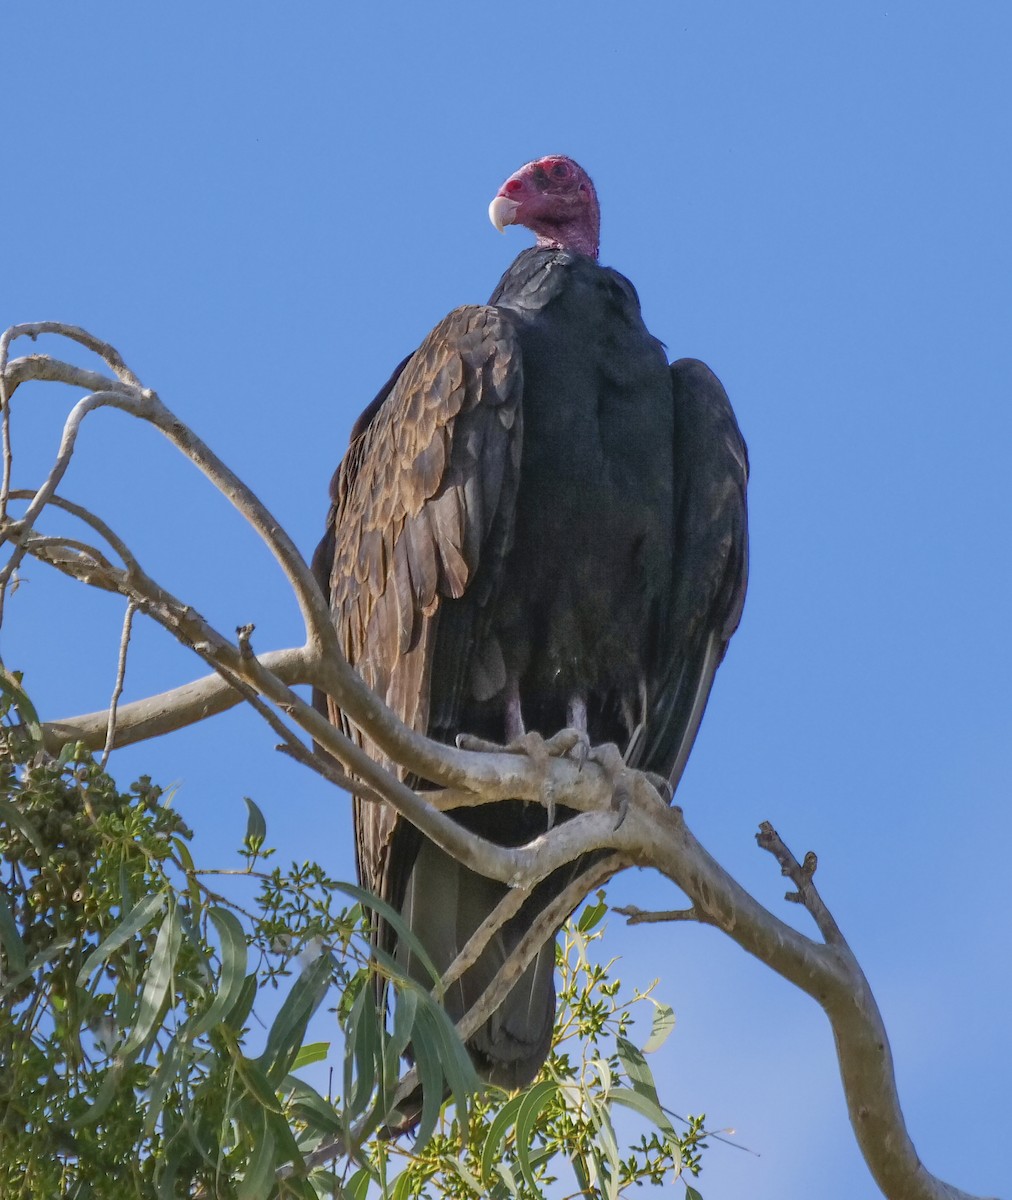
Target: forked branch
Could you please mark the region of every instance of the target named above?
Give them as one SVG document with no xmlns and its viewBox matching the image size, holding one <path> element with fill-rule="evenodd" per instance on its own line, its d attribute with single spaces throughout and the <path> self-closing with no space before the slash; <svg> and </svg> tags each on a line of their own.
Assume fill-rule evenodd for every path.
<svg viewBox="0 0 1012 1200">
<path fill-rule="evenodd" d="M 585 895 L 617 871 L 633 864 L 658 869 L 690 899 L 688 907 L 654 915 L 626 909 L 629 920 L 694 920 L 714 926 L 820 1003 L 832 1023 L 851 1122 L 868 1165 L 884 1194 L 894 1200 L 974 1200 L 931 1175 L 920 1162 L 903 1122 L 886 1032 L 866 978 L 813 882 L 814 854 L 799 864 L 773 829 L 764 823 L 758 838 L 795 886 L 789 897 L 810 912 L 820 937 L 808 938 L 770 912 L 739 885 L 691 835 L 680 809 L 667 806 L 644 776 L 635 776 L 626 817 L 616 830 L 609 785 L 600 768 L 563 759 L 537 763 L 522 755 L 474 752 L 436 743 L 404 725 L 361 681 L 341 655 L 326 601 L 294 543 L 251 490 L 135 376 L 112 347 L 76 327 L 44 323 L 14 327 L 0 337 L 3 476 L 0 485 L 0 540 L 11 548 L 0 570 L 0 620 L 4 590 L 27 554 L 89 586 L 116 592 L 204 660 L 211 672 L 180 688 L 125 705 L 109 710 L 51 722 L 44 728 L 49 746 L 80 739 L 95 750 L 158 736 L 243 702 L 251 705 L 280 740 L 280 749 L 338 785 L 391 805 L 458 861 L 512 888 L 450 967 L 450 978 L 468 968 L 536 882 L 564 864 L 592 854 L 591 863 L 539 917 L 515 953 L 458 1027 L 466 1038 L 491 1014 L 546 940 Z M 256 654 L 247 629 L 229 638 L 149 576 L 134 555 L 101 518 L 57 495 L 86 416 L 102 407 L 113 407 L 152 425 L 192 461 L 256 530 L 284 571 L 306 626 L 304 646 Z M 71 410 L 50 475 L 29 493 L 11 488 L 10 403 L 19 387 L 29 381 L 62 382 L 88 392 Z M 501 847 L 470 833 L 447 814 L 451 808 L 513 798 L 545 803 L 553 797 L 578 813 L 524 847 Z M 368 756 L 293 690 L 296 684 L 312 684 L 329 694 L 347 718 L 408 773 L 437 785 L 435 791 L 414 791 Z M 84 370 L 45 354 L 9 359 L 13 341 L 42 334 L 65 336 L 99 354 L 110 372 Z M 79 518 L 104 546 L 36 532 L 50 505 Z M 330 753 L 329 762 L 309 750 L 310 739 Z M 8 512 L 14 501 L 27 505 L 18 518 Z M 414 1086 L 410 1072 L 401 1090 Z"/>
</svg>

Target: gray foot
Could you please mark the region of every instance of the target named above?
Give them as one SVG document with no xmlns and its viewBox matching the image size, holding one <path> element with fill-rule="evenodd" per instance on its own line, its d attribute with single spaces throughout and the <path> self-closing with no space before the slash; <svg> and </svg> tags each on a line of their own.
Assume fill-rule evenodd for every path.
<svg viewBox="0 0 1012 1200">
<path fill-rule="evenodd" d="M 584 731 L 574 728 L 566 728 L 547 739 L 535 732 L 525 732 L 504 745 L 467 734 L 459 734 L 456 739 L 457 746 L 462 749 L 483 752 L 504 752 L 527 755 L 543 772 L 542 798 L 546 808 L 548 828 L 554 827 L 556 811 L 554 786 L 548 776 L 547 765 L 551 758 L 573 757 L 580 770 L 592 753 L 587 735 Z"/>
</svg>

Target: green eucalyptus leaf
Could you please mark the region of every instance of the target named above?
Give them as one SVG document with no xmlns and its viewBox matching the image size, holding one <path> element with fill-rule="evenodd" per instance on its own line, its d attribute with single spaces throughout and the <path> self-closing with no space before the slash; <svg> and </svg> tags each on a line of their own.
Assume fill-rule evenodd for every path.
<svg viewBox="0 0 1012 1200">
<path fill-rule="evenodd" d="M 659 1106 L 644 1095 L 631 1089 L 623 1088 L 614 1088 L 610 1094 L 609 1099 L 612 1103 L 617 1103 L 635 1111 L 649 1120 L 673 1143 L 677 1143 L 677 1134 L 670 1122 Z"/>
<path fill-rule="evenodd" d="M 124 918 L 86 959 L 77 976 L 78 985 L 83 986 L 94 970 L 105 962 L 113 953 L 132 939 L 138 932 L 152 921 L 165 908 L 168 898 L 166 892 L 157 892 L 145 896 L 133 907 L 128 915 Z"/>
<path fill-rule="evenodd" d="M 492 1173 L 500 1157 L 500 1150 L 509 1129 L 515 1124 L 517 1115 L 525 1099 L 525 1093 L 520 1093 L 507 1101 L 492 1120 L 482 1148 L 481 1163 L 481 1172 L 484 1183 L 488 1186 L 492 1181 Z"/>
<path fill-rule="evenodd" d="M 45 845 L 33 823 L 10 801 L 0 798 L 0 821 L 12 826 L 20 832 L 38 853 L 41 859 L 45 860 L 48 852 Z"/>
<path fill-rule="evenodd" d="M 44 735 L 37 711 L 21 685 L 22 676 L 20 672 L 10 672 L 0 666 L 0 693 L 8 702 L 8 707 L 13 707 L 20 717 L 25 731 L 31 744 L 31 749 L 24 757 L 24 762 L 33 756 L 35 752 L 43 747 Z"/>
<path fill-rule="evenodd" d="M 330 1046 L 329 1042 L 323 1041 L 319 1042 L 307 1043 L 300 1048 L 293 1061 L 291 1070 L 295 1070 L 325 1060 L 327 1056 Z"/>
<path fill-rule="evenodd" d="M 445 1078 L 441 1062 L 442 1046 L 438 1031 L 433 1025 L 424 1006 L 419 1006 L 412 1032 L 412 1047 L 422 1091 L 422 1107 L 419 1124 L 416 1131 L 413 1151 L 417 1154 L 427 1145 L 435 1129 L 442 1103 Z"/>
<path fill-rule="evenodd" d="M 675 1014 L 672 1007 L 654 1000 L 655 1009 L 653 1018 L 651 1034 L 643 1046 L 643 1052 L 651 1053 L 663 1045 L 675 1028 Z"/>
<path fill-rule="evenodd" d="M 258 1062 L 268 1079 L 277 1084 L 288 1073 L 297 1054 L 303 1043 L 308 1023 L 327 994 L 333 975 L 333 956 L 328 952 L 324 952 L 300 974 L 293 984 L 270 1029 L 265 1049 Z"/>
<path fill-rule="evenodd" d="M 145 1140 L 153 1135 L 169 1092 L 180 1079 L 181 1067 L 184 1056 L 182 1043 L 175 1037 L 162 1055 L 159 1065 L 152 1079 L 146 1095 L 147 1113 L 143 1129 L 143 1136 Z"/>
<path fill-rule="evenodd" d="M 261 849 L 265 841 L 267 829 L 265 817 L 257 804 L 249 797 L 243 797 L 248 811 L 246 830 L 243 841 L 244 846 L 251 851 L 255 852 Z"/>
<path fill-rule="evenodd" d="M 174 979 L 175 963 L 181 938 L 181 929 L 178 906 L 173 903 L 169 907 L 162 922 L 151 957 L 144 975 L 144 985 L 132 1030 L 121 1051 L 123 1057 L 129 1057 L 144 1047 L 157 1031 L 156 1027 L 169 996 Z"/>
<path fill-rule="evenodd" d="M 224 1024 L 234 1033 L 238 1033 L 248 1019 L 257 995 L 259 983 L 257 973 L 251 972 L 244 980 L 242 986 L 234 1003 L 224 1018 Z"/>
<path fill-rule="evenodd" d="M 353 1008 L 353 1026 L 349 1031 L 350 1057 L 354 1066 L 354 1080 L 352 1085 L 346 1068 L 345 1084 L 346 1104 L 349 1113 L 353 1116 L 363 1113 L 375 1088 L 381 1083 L 382 1059 L 382 1034 L 374 991 L 369 987 L 364 987 L 356 998 Z"/>
<path fill-rule="evenodd" d="M 304 1122 L 311 1133 L 318 1137 L 322 1136 L 330 1138 L 344 1133 L 345 1125 L 333 1104 L 303 1080 L 290 1074 L 283 1082 L 283 1089 L 289 1097 L 289 1110 L 293 1119 Z"/>
<path fill-rule="evenodd" d="M 6 966 L 5 975 L 17 975 L 25 970 L 27 963 L 27 950 L 21 937 L 10 907 L 5 896 L 0 893 L 0 941 L 6 957 Z"/>
<path fill-rule="evenodd" d="M 653 1074 L 642 1052 L 632 1042 L 618 1034 L 615 1039 L 617 1054 L 634 1090 L 659 1107 L 660 1103 Z"/>
<path fill-rule="evenodd" d="M 82 1128 L 95 1123 L 106 1113 L 116 1098 L 117 1094 L 122 1083 L 126 1064 L 121 1060 L 117 1060 L 105 1073 L 95 1099 L 80 1117 L 71 1122 L 76 1128 Z"/>
<path fill-rule="evenodd" d="M 275 1164 L 275 1150 L 274 1137 L 266 1118 L 266 1114 L 261 1114 L 252 1142 L 253 1148 L 243 1176 L 236 1188 L 236 1200 L 266 1200 L 274 1186 Z"/>
<path fill-rule="evenodd" d="M 577 927 L 581 933 L 586 934 L 592 931 L 600 922 L 608 911 L 608 907 L 604 899 L 604 890 L 599 890 L 597 894 L 598 899 L 595 903 L 587 905 L 580 914 L 577 923 Z"/>
<path fill-rule="evenodd" d="M 424 967 L 431 979 L 432 985 L 438 987 L 441 982 L 441 973 L 437 971 L 429 956 L 416 935 L 407 924 L 400 913 L 388 903 L 365 889 L 353 884 L 339 881 L 335 883 L 336 889 L 343 892 L 369 909 L 383 917 L 394 930 L 397 935 L 399 945 L 410 952 Z"/>
<path fill-rule="evenodd" d="M 241 924 L 236 916 L 226 908 L 216 906 L 208 909 L 207 914 L 213 923 L 218 934 L 220 943 L 221 969 L 217 991 L 206 1011 L 189 1026 L 188 1034 L 191 1039 L 198 1038 L 225 1020 L 241 996 L 246 975 L 247 951 L 245 935 Z"/>
<path fill-rule="evenodd" d="M 530 1154 L 536 1127 L 543 1111 L 558 1096 L 558 1089 L 555 1081 L 547 1080 L 536 1084 L 527 1091 L 517 1116 L 516 1127 L 516 1152 L 519 1165 L 524 1178 L 530 1188 L 534 1191 L 539 1190 L 534 1175 Z"/>
<path fill-rule="evenodd" d="M 374 1180 L 374 1173 L 368 1168 L 362 1167 L 352 1174 L 343 1187 L 345 1197 L 349 1200 L 366 1200 L 370 1185 Z"/>
</svg>

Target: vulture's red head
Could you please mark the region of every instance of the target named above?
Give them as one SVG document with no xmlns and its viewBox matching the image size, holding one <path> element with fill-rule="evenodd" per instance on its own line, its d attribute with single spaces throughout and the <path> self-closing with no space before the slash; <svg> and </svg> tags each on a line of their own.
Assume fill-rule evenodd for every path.
<svg viewBox="0 0 1012 1200">
<path fill-rule="evenodd" d="M 489 215 L 494 226 L 502 232 L 509 223 L 525 226 L 537 235 L 538 247 L 565 249 L 597 258 L 599 245 L 600 213 L 594 186 L 586 172 L 569 157 L 551 155 L 524 165 L 506 180 L 490 204 Z"/>
</svg>

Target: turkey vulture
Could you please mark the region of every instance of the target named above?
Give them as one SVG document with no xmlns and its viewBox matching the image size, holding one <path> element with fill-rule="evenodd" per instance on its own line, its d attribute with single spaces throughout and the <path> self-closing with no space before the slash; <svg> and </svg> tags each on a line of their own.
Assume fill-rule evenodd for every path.
<svg viewBox="0 0 1012 1200">
<path fill-rule="evenodd" d="M 503 184 L 488 210 L 494 225 L 523 224 L 538 237 L 509 267 L 486 305 L 453 310 L 399 366 L 358 420 L 332 484 L 327 532 L 313 561 L 345 654 L 369 686 L 411 727 L 450 744 L 461 732 L 502 743 L 576 727 L 594 744 L 615 743 L 631 765 L 679 782 L 717 669 L 741 614 L 747 577 L 746 450 L 723 386 L 703 363 L 686 358 L 669 365 L 662 344 L 645 329 L 633 284 L 598 261 L 599 207 L 591 179 L 571 158 L 553 155 L 524 165 Z M 360 881 L 399 909 L 442 972 L 506 890 L 458 865 L 385 805 L 355 801 L 355 838 Z M 550 940 L 468 1048 L 480 1072 L 494 1082 L 513 1088 L 532 1080 L 548 1052 L 554 1016 L 554 944 Z M 476 1000 L 539 912 L 572 877 L 572 867 L 544 881 L 445 998 L 454 1021 Z M 506 802 L 458 812 L 461 823 L 502 845 L 524 844 L 547 828 L 543 805 Z M 330 704 L 329 715 L 382 762 L 384 756 Z M 397 954 L 395 934 L 381 923 L 378 944 Z M 427 977 L 402 949 L 400 959 L 423 983 Z"/>
</svg>

